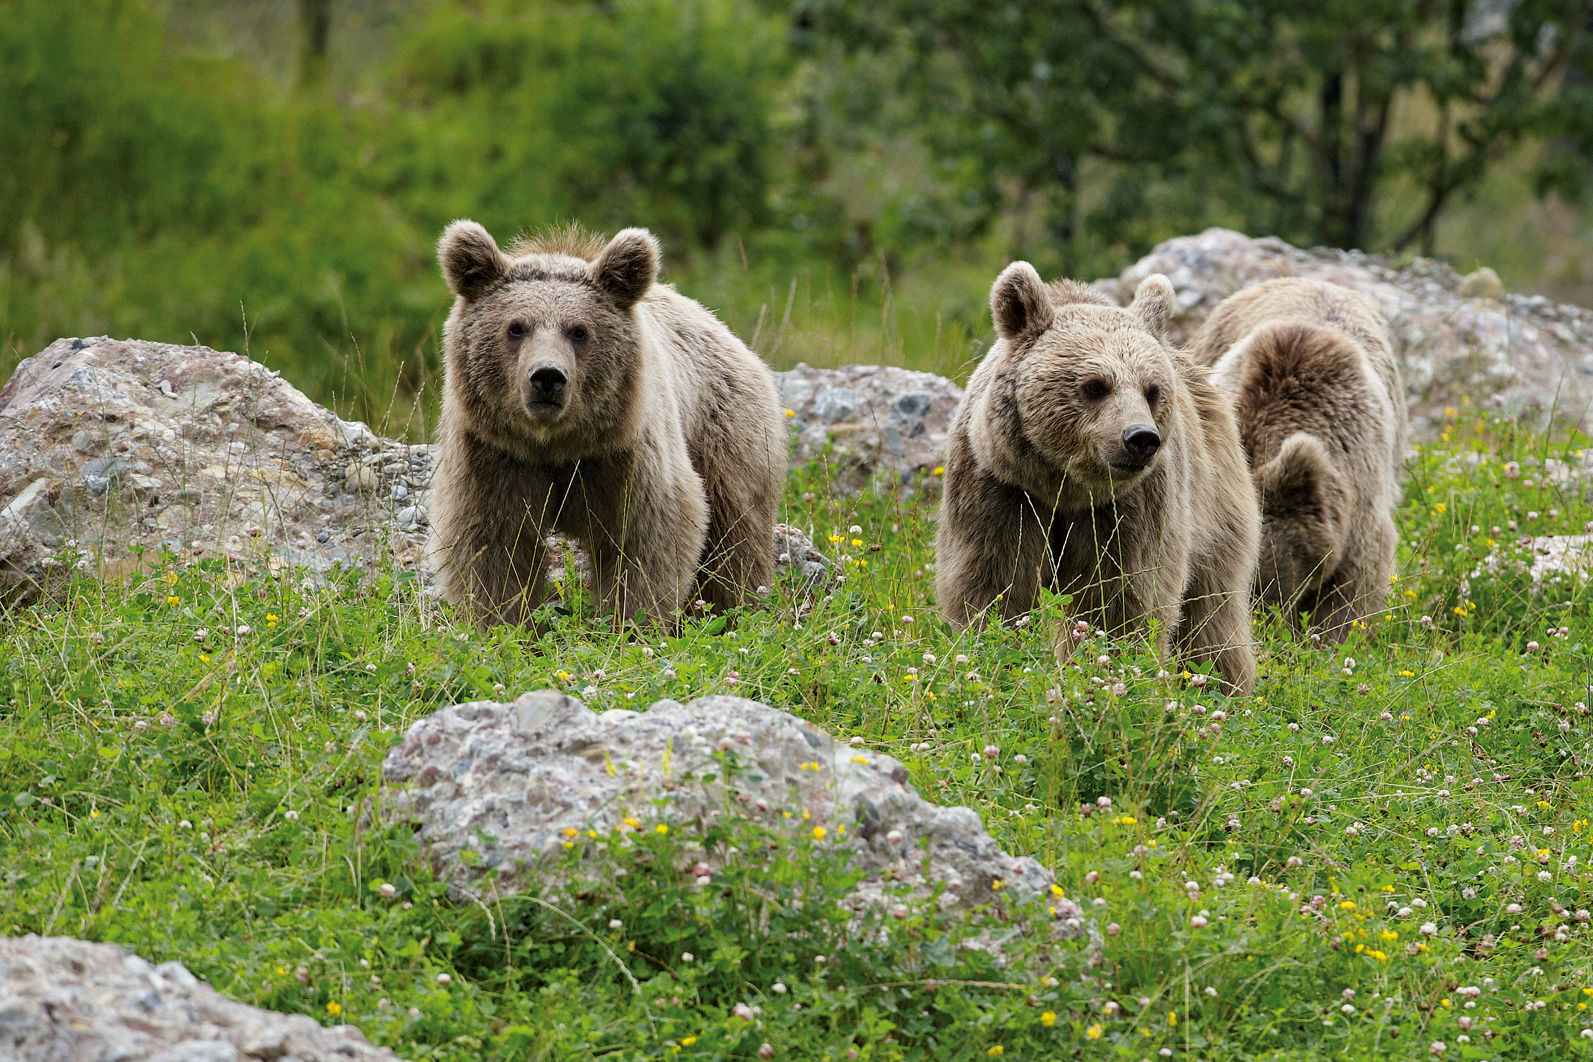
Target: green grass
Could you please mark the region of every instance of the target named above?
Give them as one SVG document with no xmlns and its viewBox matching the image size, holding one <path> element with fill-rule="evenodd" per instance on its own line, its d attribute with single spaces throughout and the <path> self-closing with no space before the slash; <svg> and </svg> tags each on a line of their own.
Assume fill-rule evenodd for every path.
<svg viewBox="0 0 1593 1062">
<path fill-rule="evenodd" d="M 1386 614 L 1338 650 L 1317 649 L 1268 620 L 1258 695 L 1238 701 L 1159 671 L 1143 645 L 1089 642 L 1064 672 L 1050 660 L 1043 623 L 955 636 L 938 621 L 933 595 L 931 476 L 912 497 L 837 494 L 817 467 L 793 475 L 782 514 L 842 558 L 847 580 L 819 601 L 786 584 L 728 634 L 691 621 L 678 637 L 642 639 L 598 621 L 583 593 L 548 611 L 545 634 L 466 628 L 399 571 L 337 578 L 322 588 L 211 558 L 146 557 L 146 576 L 127 582 L 70 581 L 55 601 L 6 615 L 0 674 L 0 931 L 64 934 L 124 944 L 153 961 L 174 959 L 248 1003 L 350 1023 L 409 1059 L 754 1058 L 767 1043 L 776 1058 L 1423 1058 L 1441 1040 L 1450 1059 L 1593 1058 L 1593 949 L 1579 911 L 1593 906 L 1589 589 L 1569 582 L 1538 593 L 1514 566 L 1478 575 L 1483 556 L 1528 534 L 1579 534 L 1593 518 L 1588 483 L 1554 483 L 1546 459 L 1580 462 L 1585 441 L 1465 414 L 1408 466 L 1400 575 Z M 854 925 L 837 905 L 852 881 L 833 844 L 742 821 L 705 840 L 726 855 L 726 869 L 707 890 L 664 868 L 681 833 L 588 839 L 634 869 L 567 894 L 481 906 L 449 903 L 405 827 L 380 823 L 379 761 L 409 723 L 449 703 L 557 686 L 602 709 L 729 691 L 767 702 L 903 759 L 926 798 L 972 805 L 1005 848 L 1043 860 L 1102 935 L 1097 943 L 1052 941 L 1013 903 L 965 921 L 922 908 Z M 980 932 L 999 940 L 1002 959 L 958 943 Z"/>
</svg>

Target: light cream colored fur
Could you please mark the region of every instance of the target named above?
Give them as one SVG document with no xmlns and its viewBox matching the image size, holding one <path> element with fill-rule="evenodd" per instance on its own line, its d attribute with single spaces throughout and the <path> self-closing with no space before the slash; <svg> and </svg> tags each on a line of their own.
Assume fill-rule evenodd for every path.
<svg viewBox="0 0 1593 1062">
<path fill-rule="evenodd" d="M 991 299 L 998 340 L 975 370 L 951 428 L 937 543 L 937 592 L 947 620 L 962 629 L 993 608 L 1008 622 L 1031 612 L 1042 585 L 1073 596 L 1072 610 L 1114 634 L 1154 629 L 1157 650 L 1192 663 L 1214 662 L 1228 692 L 1247 693 L 1256 675 L 1247 596 L 1257 550 L 1257 507 L 1227 399 L 1209 384 L 1206 373 L 1166 346 L 1162 338 L 1174 292 L 1164 276 L 1146 278 L 1126 311 L 1083 285 L 1065 280 L 1046 286 L 1027 262 L 1010 265 L 994 283 Z M 1149 428 L 1161 438 L 1153 457 L 1138 467 L 1127 437 Z M 1058 639 L 1059 658 L 1072 650 L 1071 632 L 1064 628 Z"/>
<path fill-rule="evenodd" d="M 664 625 L 697 594 L 721 609 L 741 604 L 772 580 L 772 539 L 788 444 L 772 373 L 710 311 L 657 280 L 658 244 L 646 230 L 627 229 L 605 243 L 569 233 L 516 245 L 517 256 L 505 255 L 482 226 L 462 220 L 448 227 L 439 244 L 439 260 L 457 300 L 445 326 L 446 385 L 439 429 L 441 451 L 433 487 L 431 548 L 446 599 L 470 608 L 485 621 L 524 622 L 543 597 L 547 534 L 559 531 L 587 548 L 601 604 L 624 620 L 639 612 Z M 529 374 L 552 366 L 568 378 L 556 401 L 542 401 Z"/>
<path fill-rule="evenodd" d="M 1404 392 L 1384 322 L 1368 302 L 1351 289 L 1307 278 L 1282 278 L 1245 288 L 1220 304 L 1193 339 L 1189 353 L 1196 361 L 1213 366 L 1216 383 L 1234 395 L 1238 423 L 1262 505 L 1263 535 L 1257 582 L 1258 600 L 1281 607 L 1292 623 L 1308 612 L 1312 630 L 1331 642 L 1343 641 L 1353 626 L 1381 609 L 1395 570 L 1396 531 L 1389 512 L 1400 503 L 1399 479 L 1408 433 Z"/>
</svg>

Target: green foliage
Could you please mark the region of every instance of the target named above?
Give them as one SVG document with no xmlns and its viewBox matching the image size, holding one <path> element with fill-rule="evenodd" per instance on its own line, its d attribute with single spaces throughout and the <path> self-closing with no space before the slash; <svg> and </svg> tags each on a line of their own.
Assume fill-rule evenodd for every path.
<svg viewBox="0 0 1593 1062">
<path fill-rule="evenodd" d="M 1273 0 L 1181 3 L 1069 0 L 1015 6 L 916 0 L 861 6 L 834 0 L 807 0 L 799 8 L 816 35 L 852 50 L 883 54 L 920 105 L 911 119 L 938 150 L 979 157 L 987 171 L 987 220 L 1039 197 L 1051 236 L 1070 265 L 1120 244 L 1136 249 L 1156 230 L 1198 228 L 1217 217 L 1299 242 L 1371 249 L 1433 244 L 1434 222 L 1458 196 L 1477 187 L 1489 165 L 1528 136 L 1557 136 L 1585 147 L 1593 133 L 1593 95 L 1586 77 L 1593 59 L 1584 31 L 1590 9 L 1580 0 L 1497 6 L 1474 3 L 1332 3 L 1307 6 Z M 1562 152 L 1546 156 L 1537 188 L 1580 188 L 1578 161 Z M 1409 215 L 1378 219 L 1378 208 L 1402 191 L 1417 204 Z M 989 194 L 1007 181 L 1007 195 Z"/>
<path fill-rule="evenodd" d="M 469 206 L 488 227 L 504 230 L 541 226 L 578 215 L 590 226 L 616 228 L 644 218 L 667 239 L 711 247 L 728 233 L 752 229 L 765 220 L 774 141 L 770 100 L 785 63 L 773 25 L 723 0 L 694 0 L 686 5 L 653 0 L 627 0 L 613 5 L 487 5 L 490 15 L 441 6 L 406 46 L 395 75 L 399 103 L 424 112 L 429 135 L 409 163 L 418 182 Z"/>
<path fill-rule="evenodd" d="M 1066 603 L 1050 600 L 1028 627 L 955 634 L 938 621 L 932 594 L 933 475 L 898 493 L 836 494 L 818 465 L 793 475 L 783 513 L 840 560 L 846 580 L 818 597 L 787 581 L 731 630 L 693 619 L 671 638 L 619 629 L 597 618 L 583 590 L 545 608 L 543 633 L 463 627 L 403 572 L 337 573 L 321 588 L 248 564 L 160 555 L 124 583 L 71 576 L 55 602 L 0 616 L 0 932 L 51 932 L 119 942 L 156 961 L 179 959 L 235 997 L 357 1026 L 409 1059 L 755 1057 L 765 1042 L 782 1058 L 1158 1057 L 1159 1052 L 1239 1059 L 1418 1058 L 1441 1040 L 1450 1058 L 1588 1058 L 1593 952 L 1583 910 L 1593 907 L 1589 583 L 1574 577 L 1534 582 L 1529 535 L 1581 535 L 1590 523 L 1586 441 L 1460 410 L 1408 464 L 1399 577 L 1384 613 L 1339 649 L 1320 648 L 1265 619 L 1257 696 L 1231 701 L 1194 676 L 1166 675 L 1144 644 L 1087 637 L 1064 669 L 1051 658 L 1049 629 Z M 770 703 L 902 760 L 927 799 L 974 807 L 1004 848 L 1041 858 L 1099 936 L 1053 941 L 1051 911 L 1008 901 L 967 920 L 914 901 L 861 915 L 840 906 L 856 881 L 837 843 L 789 819 L 770 824 L 729 814 L 709 829 L 678 822 L 572 838 L 562 866 L 573 886 L 480 905 L 450 902 L 405 827 L 374 821 L 381 756 L 411 722 L 449 703 L 553 687 L 605 709 L 731 691 Z M 724 867 L 701 885 L 687 867 L 705 849 Z"/>
</svg>

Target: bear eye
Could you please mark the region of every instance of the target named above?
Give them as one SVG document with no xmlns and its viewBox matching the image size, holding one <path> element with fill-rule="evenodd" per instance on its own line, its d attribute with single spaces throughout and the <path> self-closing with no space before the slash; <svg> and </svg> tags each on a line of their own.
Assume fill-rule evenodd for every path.
<svg viewBox="0 0 1593 1062">
<path fill-rule="evenodd" d="M 1110 393 L 1110 388 L 1106 381 L 1098 378 L 1086 381 L 1082 386 L 1082 392 L 1085 398 L 1093 401 L 1097 401 L 1106 397 Z"/>
<path fill-rule="evenodd" d="M 1150 385 L 1145 392 L 1145 397 L 1148 404 L 1154 407 L 1161 396 L 1161 388 L 1157 385 Z"/>
<path fill-rule="evenodd" d="M 519 339 L 525 337 L 527 330 L 523 322 L 516 321 L 509 324 L 507 331 L 508 336 L 513 339 Z"/>
<path fill-rule="evenodd" d="M 583 343 L 587 341 L 589 334 L 585 325 L 577 324 L 569 327 L 566 331 L 568 338 L 575 343 Z"/>
</svg>

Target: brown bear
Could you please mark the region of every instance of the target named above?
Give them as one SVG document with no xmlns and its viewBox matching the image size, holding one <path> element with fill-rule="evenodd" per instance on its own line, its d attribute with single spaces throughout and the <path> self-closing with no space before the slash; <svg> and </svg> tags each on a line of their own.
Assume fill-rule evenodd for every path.
<svg viewBox="0 0 1593 1062">
<path fill-rule="evenodd" d="M 1402 383 L 1384 322 L 1367 300 L 1348 288 L 1308 278 L 1280 278 L 1245 288 L 1218 305 L 1191 342 L 1190 357 L 1213 368 L 1214 382 L 1234 396 L 1240 432 L 1261 501 L 1263 530 L 1256 590 L 1259 601 L 1281 607 L 1292 624 L 1305 612 L 1311 615 L 1310 629 L 1334 644 L 1346 638 L 1354 623 L 1380 610 L 1394 573 L 1397 533 L 1389 512 L 1400 504 L 1399 476 L 1406 446 L 1407 414 Z"/>
<path fill-rule="evenodd" d="M 1228 693 L 1247 693 L 1256 676 L 1248 596 L 1258 548 L 1257 505 L 1227 397 L 1209 383 L 1206 371 L 1167 347 L 1162 337 L 1174 294 L 1165 276 L 1147 277 L 1126 310 L 1084 285 L 1064 279 L 1047 286 L 1028 262 L 1015 262 L 999 275 L 990 294 L 997 341 L 975 370 L 951 426 L 937 541 L 937 589 L 942 610 L 953 627 L 965 628 L 996 603 L 1003 621 L 1024 616 L 1034 608 L 1042 584 L 1073 597 L 1072 608 L 1116 635 L 1154 625 L 1156 648 L 1191 663 L 1214 662 Z M 1065 628 L 1058 637 L 1059 659 L 1071 651 L 1071 635 Z"/>
<path fill-rule="evenodd" d="M 640 611 L 665 626 L 694 593 L 721 610 L 744 603 L 773 577 L 773 527 L 786 463 L 786 430 L 771 372 L 710 311 L 656 279 L 661 251 L 646 229 L 625 229 L 606 242 L 571 230 L 517 243 L 507 255 L 480 224 L 458 220 L 444 230 L 438 250 L 442 271 L 457 298 L 444 328 L 445 390 L 439 426 L 440 450 L 433 488 L 431 555 L 437 564 L 443 596 L 490 621 L 523 623 L 542 599 L 548 533 L 559 532 L 586 547 L 599 601 L 625 621 Z"/>
</svg>

